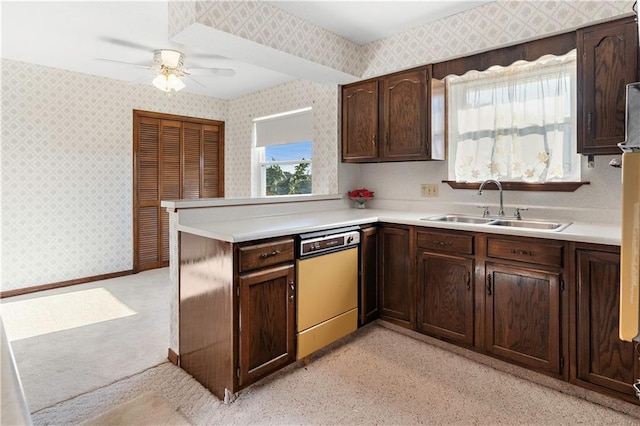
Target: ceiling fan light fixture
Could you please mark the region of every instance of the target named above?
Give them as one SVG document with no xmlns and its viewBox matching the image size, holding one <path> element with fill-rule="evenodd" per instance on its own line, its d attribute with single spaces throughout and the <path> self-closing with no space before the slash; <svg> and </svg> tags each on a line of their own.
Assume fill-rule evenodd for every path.
<svg viewBox="0 0 640 426">
<path fill-rule="evenodd" d="M 163 50 L 156 50 L 154 53 L 154 62 L 159 66 L 164 66 L 170 68 L 182 68 L 184 65 L 184 57 L 182 53 L 174 50 L 161 49 Z"/>
<path fill-rule="evenodd" d="M 165 92 L 170 92 L 171 90 L 178 91 L 182 89 L 186 86 L 182 80 L 177 76 L 175 74 L 167 72 L 159 74 L 153 79 L 152 84 L 157 88 Z"/>
</svg>

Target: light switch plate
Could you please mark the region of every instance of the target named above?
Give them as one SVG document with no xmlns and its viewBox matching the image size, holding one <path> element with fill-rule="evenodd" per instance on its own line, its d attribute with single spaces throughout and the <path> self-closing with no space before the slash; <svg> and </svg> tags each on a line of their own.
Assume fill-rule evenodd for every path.
<svg viewBox="0 0 640 426">
<path fill-rule="evenodd" d="M 438 184 L 422 184 L 421 187 L 421 197 L 438 197 Z"/>
</svg>

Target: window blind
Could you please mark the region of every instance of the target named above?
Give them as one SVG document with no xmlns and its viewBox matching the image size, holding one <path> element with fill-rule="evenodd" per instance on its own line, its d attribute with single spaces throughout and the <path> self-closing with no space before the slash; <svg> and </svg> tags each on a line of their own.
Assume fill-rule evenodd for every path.
<svg viewBox="0 0 640 426">
<path fill-rule="evenodd" d="M 261 147 L 307 141 L 313 141 L 313 135 L 312 112 L 311 108 L 308 108 L 283 115 L 277 115 L 254 119 L 256 143 L 256 147 Z"/>
</svg>

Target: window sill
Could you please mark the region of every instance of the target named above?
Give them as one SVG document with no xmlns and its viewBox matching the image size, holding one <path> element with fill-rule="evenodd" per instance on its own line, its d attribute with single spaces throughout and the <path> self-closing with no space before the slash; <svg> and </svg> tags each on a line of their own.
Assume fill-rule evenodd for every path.
<svg viewBox="0 0 640 426">
<path fill-rule="evenodd" d="M 591 184 L 587 181 L 583 182 L 564 182 L 542 183 L 533 183 L 517 182 L 501 181 L 503 190 L 534 191 L 572 192 L 576 191 L 580 186 Z M 468 189 L 479 190 L 480 182 L 471 183 L 443 180 L 442 182 L 447 184 L 454 189 Z M 496 190 L 498 188 L 494 185 L 487 185 L 484 189 Z"/>
</svg>

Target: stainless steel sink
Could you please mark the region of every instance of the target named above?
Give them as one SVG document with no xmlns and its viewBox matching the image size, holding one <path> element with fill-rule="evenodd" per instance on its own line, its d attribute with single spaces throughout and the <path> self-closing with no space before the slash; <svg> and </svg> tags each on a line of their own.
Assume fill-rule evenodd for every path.
<svg viewBox="0 0 640 426">
<path fill-rule="evenodd" d="M 448 215 L 443 215 L 425 218 L 420 219 L 422 220 L 444 222 L 466 223 L 479 224 L 486 224 L 496 219 L 479 217 L 453 214 L 446 214 Z"/>
<path fill-rule="evenodd" d="M 559 232 L 563 230 L 571 224 L 571 222 L 567 223 L 538 220 L 527 220 L 511 219 L 491 217 L 486 218 L 484 217 L 472 216 L 457 214 L 447 214 L 424 218 L 420 220 L 439 222 L 458 223 L 463 223 L 496 226 L 500 226 L 542 230 L 549 230 Z"/>
<path fill-rule="evenodd" d="M 552 222 L 532 220 L 502 219 L 498 219 L 490 223 L 490 225 L 501 226 L 535 229 L 561 231 L 572 223 L 566 223 Z"/>
</svg>

